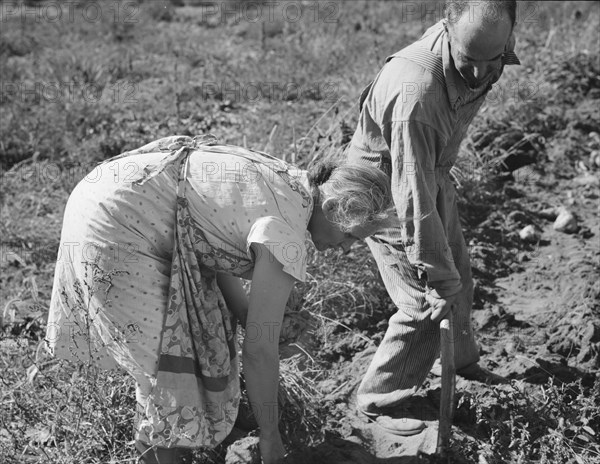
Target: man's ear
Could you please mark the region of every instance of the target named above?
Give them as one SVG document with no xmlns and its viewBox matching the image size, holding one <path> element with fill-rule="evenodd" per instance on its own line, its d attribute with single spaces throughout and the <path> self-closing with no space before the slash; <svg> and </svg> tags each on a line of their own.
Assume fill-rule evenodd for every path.
<svg viewBox="0 0 600 464">
<path fill-rule="evenodd" d="M 516 38 L 514 32 L 511 32 L 507 43 L 505 47 L 505 52 L 510 52 L 514 51 L 516 44 Z"/>
</svg>

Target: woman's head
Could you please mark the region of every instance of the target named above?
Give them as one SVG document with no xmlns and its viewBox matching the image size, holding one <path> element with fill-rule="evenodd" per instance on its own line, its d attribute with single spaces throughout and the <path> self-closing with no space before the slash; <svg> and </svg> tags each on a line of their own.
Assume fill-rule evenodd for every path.
<svg viewBox="0 0 600 464">
<path fill-rule="evenodd" d="M 309 231 L 318 250 L 336 247 L 341 247 L 346 251 L 354 241 L 366 238 L 374 233 L 384 224 L 391 214 L 392 200 L 389 177 L 378 168 L 366 164 L 350 163 L 337 164 L 329 162 L 315 164 L 308 172 L 309 181 L 318 191 L 315 207 L 309 226 Z"/>
</svg>

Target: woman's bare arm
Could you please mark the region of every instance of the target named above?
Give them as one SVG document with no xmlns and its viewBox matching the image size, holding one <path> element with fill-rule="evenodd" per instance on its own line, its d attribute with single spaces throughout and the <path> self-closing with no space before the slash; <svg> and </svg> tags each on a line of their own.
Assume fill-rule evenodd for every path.
<svg viewBox="0 0 600 464">
<path fill-rule="evenodd" d="M 279 353 L 278 344 L 285 306 L 295 281 L 293 277 L 283 272 L 283 265 L 278 262 L 264 245 L 253 244 L 252 248 L 256 257 L 253 275 L 243 352 L 243 363 L 246 386 L 253 411 L 260 428 L 260 448 L 264 464 L 274 463 L 283 458 L 284 450 L 278 428 L 278 415 Z"/>
<path fill-rule="evenodd" d="M 241 323 L 242 327 L 246 327 L 246 322 L 248 310 L 249 302 L 248 298 L 244 289 L 240 278 L 233 276 L 220 273 L 217 276 L 217 283 L 222 293 L 228 308 Z"/>
</svg>

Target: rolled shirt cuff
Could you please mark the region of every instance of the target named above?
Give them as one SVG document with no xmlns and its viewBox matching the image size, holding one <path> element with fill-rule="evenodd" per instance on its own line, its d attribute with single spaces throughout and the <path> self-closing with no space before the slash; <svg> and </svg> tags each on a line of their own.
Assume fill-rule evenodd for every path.
<svg viewBox="0 0 600 464">
<path fill-rule="evenodd" d="M 460 280 L 456 280 L 446 280 L 427 282 L 427 293 L 436 298 L 445 298 L 449 297 L 458 293 L 462 290 L 462 285 Z"/>
</svg>

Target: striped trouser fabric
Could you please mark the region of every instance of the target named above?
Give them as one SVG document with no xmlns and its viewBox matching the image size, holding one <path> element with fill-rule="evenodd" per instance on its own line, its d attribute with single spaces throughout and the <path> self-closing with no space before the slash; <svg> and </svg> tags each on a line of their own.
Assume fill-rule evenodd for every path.
<svg viewBox="0 0 600 464">
<path fill-rule="evenodd" d="M 440 335 L 439 324 L 430 320 L 431 309 L 425 299 L 426 291 L 425 280 L 419 278 L 416 267 L 410 263 L 405 249 L 400 238 L 400 228 L 392 227 L 381 231 L 367 240 L 387 290 L 398 310 L 390 319 L 387 331 L 370 364 L 357 393 L 357 405 L 360 410 L 374 413 L 380 408 L 399 406 L 419 389 L 440 352 Z M 448 186 L 446 198 L 440 202 L 445 211 L 441 214 L 455 265 L 461 276 L 462 289 L 454 310 L 454 321 L 455 361 L 457 370 L 479 360 L 479 350 L 474 338 L 471 323 L 471 313 L 473 298 L 473 284 L 468 252 L 462 233 L 453 187 Z"/>
</svg>

